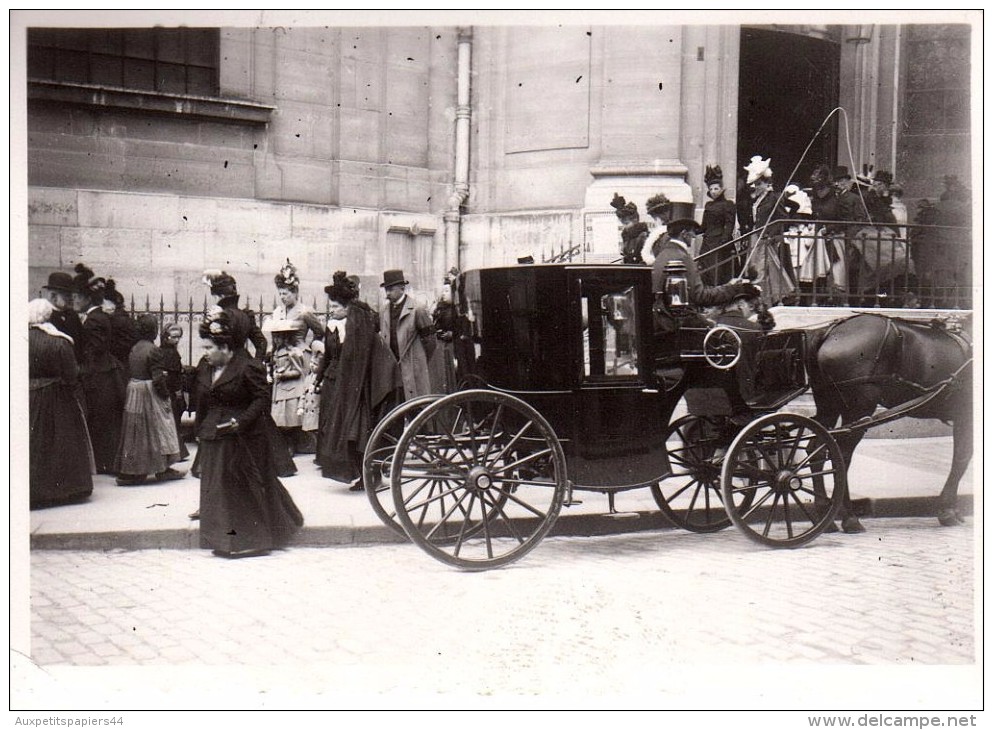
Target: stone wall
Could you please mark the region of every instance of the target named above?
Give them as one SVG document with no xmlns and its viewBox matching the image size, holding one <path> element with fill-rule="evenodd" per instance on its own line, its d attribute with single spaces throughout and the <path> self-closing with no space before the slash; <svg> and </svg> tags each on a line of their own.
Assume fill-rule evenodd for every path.
<svg viewBox="0 0 993 730">
<path fill-rule="evenodd" d="M 390 231 L 426 230 L 436 250 L 444 245 L 440 219 L 428 214 L 400 214 L 360 208 L 346 208 L 237 199 L 33 187 L 29 189 L 28 221 L 29 227 L 29 294 L 36 295 L 52 270 L 71 271 L 75 264 L 82 261 L 100 275 L 115 278 L 126 296 L 133 296 L 139 301 L 164 299 L 169 306 L 176 297 L 184 304 L 190 296 L 198 303 L 207 291 L 201 280 L 204 269 L 223 269 L 235 276 L 244 297 L 274 296 L 273 277 L 288 257 L 297 266 L 302 280 L 301 293 L 307 301 L 323 302 L 323 288 L 338 268 L 361 275 L 365 299 L 376 304 L 382 271 L 395 265 L 385 244 Z M 440 287 L 440 281 L 412 281 L 416 295 L 431 300 Z"/>
</svg>

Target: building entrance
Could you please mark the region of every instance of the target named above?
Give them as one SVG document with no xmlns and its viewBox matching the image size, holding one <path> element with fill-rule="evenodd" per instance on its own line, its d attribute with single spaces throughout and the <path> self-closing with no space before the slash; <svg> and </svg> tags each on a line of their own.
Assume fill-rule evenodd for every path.
<svg viewBox="0 0 993 730">
<path fill-rule="evenodd" d="M 828 114 L 838 104 L 839 88 L 840 45 L 832 40 L 779 30 L 743 27 L 741 31 L 738 118 L 737 177 L 753 155 L 771 158 L 777 190 L 791 181 L 786 179 L 799 162 L 800 166 L 792 181 L 807 187 L 812 169 L 821 163 L 834 164 L 838 147 L 838 115 L 834 117 L 817 138 L 802 161 L 803 152 Z"/>
</svg>

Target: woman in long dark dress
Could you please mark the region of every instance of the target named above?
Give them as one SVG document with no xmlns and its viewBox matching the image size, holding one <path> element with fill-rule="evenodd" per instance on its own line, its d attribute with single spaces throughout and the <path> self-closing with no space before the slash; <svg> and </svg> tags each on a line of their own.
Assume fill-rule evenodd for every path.
<svg viewBox="0 0 993 730">
<path fill-rule="evenodd" d="M 155 315 L 147 314 L 140 317 L 134 326 L 138 341 L 130 351 L 128 369 L 130 375 L 122 425 L 122 435 L 115 464 L 118 486 L 130 486 L 143 483 L 149 474 L 154 474 L 156 481 L 161 482 L 182 479 L 185 475 L 170 466 L 181 458 L 178 434 L 173 416 L 166 371 L 163 366 L 161 350 L 153 344 L 159 328 Z"/>
<path fill-rule="evenodd" d="M 29 446 L 30 471 L 29 475 L 30 507 L 35 509 L 86 499 L 92 492 L 93 457 L 83 412 L 76 395 L 78 373 L 72 338 L 59 331 L 49 320 L 54 309 L 50 302 L 37 298 L 28 304 L 29 400 L 30 435 Z"/>
<path fill-rule="evenodd" d="M 268 343 L 257 323 L 254 314 L 251 310 L 241 309 L 238 305 L 240 296 L 237 291 L 236 279 L 222 271 L 206 271 L 205 282 L 209 284 L 211 296 L 215 299 L 216 306 L 226 312 L 230 320 L 238 330 L 247 332 L 240 347 L 245 348 L 245 342 L 250 342 L 254 348 L 255 358 L 261 361 L 265 360 Z M 278 476 L 282 478 L 293 476 L 297 473 L 297 468 L 291 454 L 284 447 L 282 436 L 270 418 L 266 426 L 269 445 L 272 450 Z"/>
<path fill-rule="evenodd" d="M 196 386 L 196 426 L 199 439 L 200 483 L 200 545 L 223 557 L 243 557 L 262 554 L 286 544 L 303 522 L 303 517 L 277 476 L 266 427 L 275 428 L 270 417 L 271 397 L 264 364 L 250 357 L 243 345 L 249 332 L 237 322 L 233 322 L 225 310 L 214 309 L 199 327 L 208 365 L 200 369 Z"/>
<path fill-rule="evenodd" d="M 707 166 L 704 180 L 710 200 L 705 204 L 702 221 L 702 226 L 704 230 L 698 263 L 704 283 L 711 286 L 726 284 L 735 276 L 734 265 L 734 252 L 729 247 L 721 248 L 724 244 L 733 239 L 737 210 L 734 202 L 726 199 L 722 171 L 720 166 Z"/>
<path fill-rule="evenodd" d="M 377 315 L 356 299 L 359 288 L 340 270 L 334 274 L 333 283 L 325 288 L 329 301 L 329 320 L 324 339 L 324 358 L 320 367 L 320 420 L 317 448 L 317 461 L 324 477 L 345 483 L 359 480 L 349 488 L 353 491 L 362 491 L 362 456 L 370 433 L 383 415 L 398 401 L 401 384 L 398 365 L 389 348 L 376 331 Z"/>
<path fill-rule="evenodd" d="M 174 323 L 166 323 L 162 329 L 159 350 L 161 366 L 165 372 L 165 380 L 180 446 L 179 461 L 187 460 L 189 453 L 182 431 L 182 415 L 187 409 L 186 396 L 184 386 L 185 371 L 178 348 L 178 343 L 182 339 L 184 331 L 182 327 Z"/>
<path fill-rule="evenodd" d="M 105 279 L 95 276 L 92 270 L 81 264 L 77 264 L 73 287 L 73 305 L 83 322 L 82 359 L 79 364 L 85 404 L 87 425 L 93 448 L 97 474 L 115 474 L 114 465 L 121 432 L 126 385 L 125 375 L 122 366 L 113 354 L 113 328 L 111 318 L 102 308 L 106 283 Z"/>
<path fill-rule="evenodd" d="M 441 394 L 454 392 L 457 387 L 456 364 L 454 346 L 458 313 L 453 300 L 453 278 L 445 277 L 442 294 L 432 313 L 432 318 L 438 343 L 429 361 L 432 391 Z"/>
</svg>

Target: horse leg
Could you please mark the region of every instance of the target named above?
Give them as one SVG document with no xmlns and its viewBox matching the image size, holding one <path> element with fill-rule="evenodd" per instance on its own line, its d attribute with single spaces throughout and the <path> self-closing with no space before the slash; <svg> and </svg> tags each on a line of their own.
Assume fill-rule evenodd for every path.
<svg viewBox="0 0 993 730">
<path fill-rule="evenodd" d="M 865 528 L 854 513 L 849 490 L 847 486 L 839 515 L 843 532 L 853 534 L 865 532 Z M 865 430 L 845 433 L 838 436 L 837 441 L 845 462 L 845 472 L 847 476 L 856 447 L 865 435 Z"/>
<path fill-rule="evenodd" d="M 971 460 L 973 451 L 973 434 L 971 413 L 967 405 L 961 417 L 953 420 L 953 457 L 950 471 L 938 500 L 938 520 L 942 526 L 952 526 L 964 524 L 964 520 L 957 510 L 957 495 L 959 483 Z"/>
</svg>

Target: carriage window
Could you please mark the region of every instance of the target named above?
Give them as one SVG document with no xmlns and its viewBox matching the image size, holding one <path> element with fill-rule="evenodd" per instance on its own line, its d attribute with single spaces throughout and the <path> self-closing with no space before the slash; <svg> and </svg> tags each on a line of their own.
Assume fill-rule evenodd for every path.
<svg viewBox="0 0 993 730">
<path fill-rule="evenodd" d="M 636 306 L 634 287 L 606 286 L 603 282 L 583 281 L 581 303 L 583 323 L 583 357 L 584 379 L 592 381 L 634 377 L 638 375 Z"/>
</svg>

